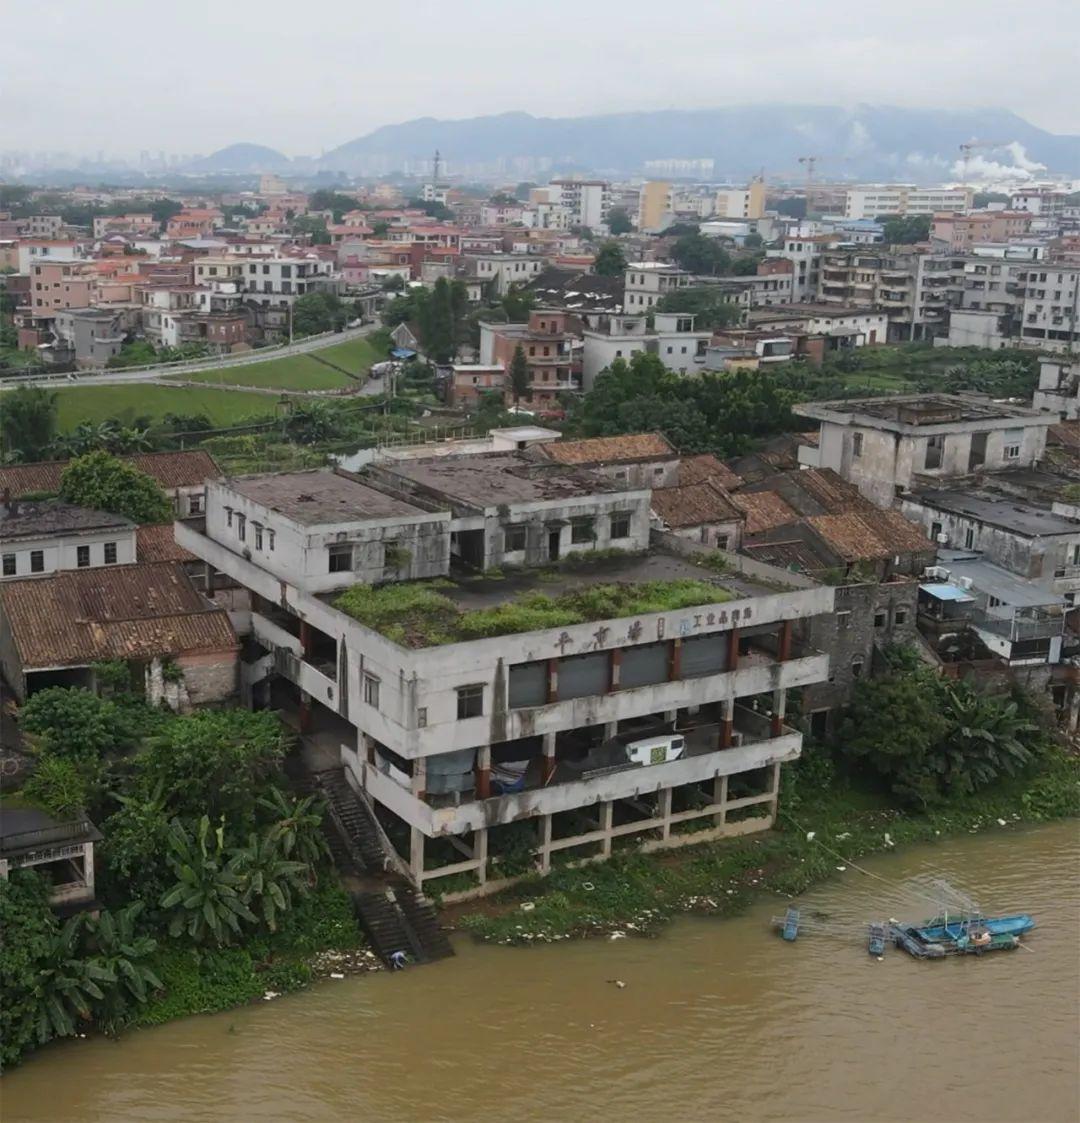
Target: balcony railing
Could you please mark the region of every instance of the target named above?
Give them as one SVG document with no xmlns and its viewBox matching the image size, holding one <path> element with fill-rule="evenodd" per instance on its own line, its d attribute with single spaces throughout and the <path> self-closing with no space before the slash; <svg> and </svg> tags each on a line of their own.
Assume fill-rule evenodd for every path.
<svg viewBox="0 0 1080 1123">
<path fill-rule="evenodd" d="M 95 835 L 95 828 L 89 819 L 85 817 L 68 822 L 4 836 L 0 853 L 9 854 L 21 851 L 43 849 L 62 844 L 93 839 Z"/>
<path fill-rule="evenodd" d="M 1040 613 L 1035 615 L 1022 617 L 1018 615 L 1008 618 L 993 616 L 984 610 L 974 609 L 970 618 L 974 627 L 1002 637 L 1012 642 L 1050 638 L 1063 633 L 1065 616 Z"/>
</svg>

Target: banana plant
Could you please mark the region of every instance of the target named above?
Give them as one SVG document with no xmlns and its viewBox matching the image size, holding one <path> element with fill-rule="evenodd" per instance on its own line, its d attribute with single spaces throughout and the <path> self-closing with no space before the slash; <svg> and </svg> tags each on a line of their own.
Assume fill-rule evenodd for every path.
<svg viewBox="0 0 1080 1123">
<path fill-rule="evenodd" d="M 298 800 L 292 799 L 279 788 L 272 788 L 267 795 L 259 798 L 257 803 L 273 817 L 269 832 L 280 841 L 282 854 L 285 858 L 301 861 L 308 865 L 313 872 L 329 857 L 329 850 L 321 828 L 326 804 L 315 796 L 306 796 Z"/>
<path fill-rule="evenodd" d="M 98 1023 L 108 1031 L 117 1029 L 125 1020 L 132 1003 L 144 1004 L 153 992 L 165 987 L 148 962 L 157 948 L 157 940 L 138 931 L 137 921 L 144 907 L 141 901 L 112 913 L 106 910 L 87 922 L 87 933 L 92 959 L 112 973 L 116 980 L 116 986 L 105 991 L 104 999 L 95 1003 L 93 1009 Z"/>
<path fill-rule="evenodd" d="M 46 966 L 40 971 L 34 990 L 37 1012 L 36 1031 L 39 1042 L 44 1043 L 54 1036 L 69 1036 L 75 1033 L 79 1022 L 89 1022 L 92 1017 L 92 1004 L 106 1001 L 106 993 L 116 986 L 116 976 L 109 967 L 92 959 L 81 956 L 80 947 L 86 914 L 80 914 L 68 920 L 52 939 Z"/>
<path fill-rule="evenodd" d="M 254 833 L 249 835 L 247 845 L 233 849 L 228 869 L 242 880 L 242 899 L 245 905 L 259 908 L 263 920 L 270 931 L 276 931 L 278 914 L 292 907 L 293 892 L 303 895 L 310 890 L 310 868 L 306 862 L 290 860 L 283 856 L 283 847 L 280 837 L 271 831 L 260 836 Z"/>
</svg>

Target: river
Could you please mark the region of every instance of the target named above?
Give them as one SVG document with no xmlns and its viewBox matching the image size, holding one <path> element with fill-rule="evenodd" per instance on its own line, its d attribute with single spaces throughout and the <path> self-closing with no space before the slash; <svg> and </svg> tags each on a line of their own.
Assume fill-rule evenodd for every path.
<svg viewBox="0 0 1080 1123">
<path fill-rule="evenodd" d="M 1002 829 L 869 860 L 864 865 L 890 885 L 848 869 L 798 902 L 829 930 L 787 945 L 769 932 L 766 921 L 779 905 L 764 903 L 737 919 L 681 918 L 658 938 L 568 942 L 525 949 L 481 946 L 459 937 L 455 959 L 402 972 L 328 981 L 307 992 L 212 1017 L 194 1018 L 108 1040 L 67 1041 L 44 1050 L 2 1080 L 4 1123 L 154 1123 L 158 1121 L 549 1121 L 663 1119 L 749 1123 L 890 1123 L 896 1121 L 1071 1123 L 1079 1117 L 1078 1066 L 1080 832 L 1073 822 L 1030 829 Z M 898 909 L 892 882 L 938 872 L 977 897 L 988 911 L 1032 911 L 1040 923 L 1024 950 L 935 962 L 917 962 L 891 949 L 880 962 L 865 954 L 864 921 Z"/>
</svg>

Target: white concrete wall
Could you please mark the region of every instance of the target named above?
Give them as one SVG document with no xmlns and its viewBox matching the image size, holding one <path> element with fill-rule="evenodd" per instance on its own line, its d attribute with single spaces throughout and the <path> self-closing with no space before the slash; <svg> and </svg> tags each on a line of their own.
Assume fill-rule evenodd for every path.
<svg viewBox="0 0 1080 1123">
<path fill-rule="evenodd" d="M 89 546 L 91 569 L 106 565 L 104 555 L 105 543 L 115 543 L 117 550 L 116 564 L 129 564 L 136 561 L 136 540 L 134 528 L 119 527 L 111 531 L 35 539 L 24 539 L 12 544 L 0 543 L 0 555 L 14 554 L 16 559 L 16 573 L 7 577 L 8 579 L 47 575 L 53 572 L 78 569 L 78 547 Z M 35 551 L 43 552 L 44 569 L 36 573 L 31 571 L 31 554 Z M 0 571 L 0 580 L 6 579 Z"/>
</svg>

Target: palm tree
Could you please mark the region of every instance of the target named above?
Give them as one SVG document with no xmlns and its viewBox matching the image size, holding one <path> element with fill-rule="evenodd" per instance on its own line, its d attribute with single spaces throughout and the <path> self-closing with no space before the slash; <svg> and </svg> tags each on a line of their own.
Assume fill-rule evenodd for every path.
<svg viewBox="0 0 1080 1123">
<path fill-rule="evenodd" d="M 175 938 L 185 933 L 195 943 L 205 943 L 210 937 L 219 945 L 228 943 L 232 935 L 241 933 L 241 920 L 253 924 L 258 920 L 241 897 L 244 881 L 236 872 L 228 868 L 225 853 L 223 824 L 211 833 L 209 819 L 205 814 L 198 822 L 194 836 L 175 817 L 170 825 L 167 861 L 178 880 L 161 898 L 160 905 L 173 913 L 169 925 L 169 935 Z"/>
<path fill-rule="evenodd" d="M 303 894 L 310 890 L 310 868 L 306 862 L 288 860 L 282 856 L 282 845 L 278 834 L 270 831 L 261 836 L 254 833 L 249 834 L 247 845 L 233 850 L 227 869 L 243 880 L 242 898 L 245 905 L 258 904 L 261 908 L 262 918 L 271 932 L 277 930 L 277 914 L 292 908 L 292 891 Z"/>
<path fill-rule="evenodd" d="M 34 990 L 37 1008 L 36 1032 L 40 1043 L 46 1043 L 51 1037 L 74 1035 L 78 1021 L 88 1021 L 92 1018 L 91 1003 L 106 1001 L 106 992 L 100 985 L 115 986 L 116 976 L 108 967 L 92 959 L 79 957 L 79 947 L 86 914 L 80 914 L 69 919 L 53 937 L 47 958 L 48 965 L 40 971 Z"/>
</svg>

